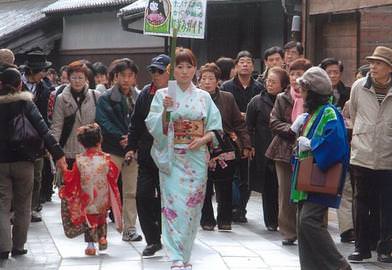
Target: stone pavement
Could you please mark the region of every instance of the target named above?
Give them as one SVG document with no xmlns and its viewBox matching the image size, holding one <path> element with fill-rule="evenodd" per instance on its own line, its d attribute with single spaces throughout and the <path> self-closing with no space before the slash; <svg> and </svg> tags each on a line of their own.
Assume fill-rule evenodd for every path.
<svg viewBox="0 0 392 270">
<path fill-rule="evenodd" d="M 53 270 L 57 269 L 64 270 L 124 270 L 163 270 L 170 269 L 170 263 L 164 251 L 160 251 L 157 257 L 146 259 L 141 258 L 141 252 L 145 246 L 144 242 L 130 244 L 122 241 L 121 236 L 115 230 L 113 224 L 109 224 L 109 233 L 108 237 L 109 249 L 95 257 L 88 257 L 84 255 L 85 244 L 82 236 L 75 239 L 67 239 L 64 235 L 62 228 L 60 214 L 60 201 L 57 199 L 44 205 L 43 214 L 44 222 L 31 224 L 27 246 L 29 253 L 16 259 L 12 258 L 0 265 L 0 270 L 6 269 L 19 270 Z M 291 247 L 282 247 L 279 232 L 269 232 L 264 228 L 262 216 L 261 197 L 257 194 L 252 196 L 248 209 L 248 215 L 249 223 L 244 225 L 233 225 L 233 232 L 208 232 L 200 230 L 194 248 L 191 262 L 194 270 L 253 270 L 257 269 L 272 270 L 295 270 L 300 269 L 299 264 L 297 246 Z M 331 210 L 329 228 L 341 252 L 346 256 L 353 250 L 353 244 L 343 244 L 339 242 L 335 211 Z M 375 253 L 371 262 L 360 264 L 352 264 L 354 270 L 367 270 L 392 269 L 392 265 L 377 263 Z"/>
</svg>

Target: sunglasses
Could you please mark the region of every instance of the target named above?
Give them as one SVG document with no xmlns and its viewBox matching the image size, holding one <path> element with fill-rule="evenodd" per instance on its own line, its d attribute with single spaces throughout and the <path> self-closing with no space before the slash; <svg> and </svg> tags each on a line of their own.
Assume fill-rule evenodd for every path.
<svg viewBox="0 0 392 270">
<path fill-rule="evenodd" d="M 157 72 L 161 75 L 166 71 L 155 68 L 150 68 L 149 72 L 152 74 L 157 73 Z"/>
</svg>

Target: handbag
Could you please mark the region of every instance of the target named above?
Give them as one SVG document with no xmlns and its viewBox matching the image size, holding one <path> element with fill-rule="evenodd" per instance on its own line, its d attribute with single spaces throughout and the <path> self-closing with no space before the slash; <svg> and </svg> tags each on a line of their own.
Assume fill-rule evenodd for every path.
<svg viewBox="0 0 392 270">
<path fill-rule="evenodd" d="M 220 181 L 228 179 L 232 179 L 234 175 L 236 167 L 235 165 L 238 161 L 238 154 L 235 142 L 231 138 L 227 133 L 214 130 L 215 136 L 219 143 L 219 148 L 210 148 L 210 154 L 211 158 L 209 164 L 213 164 L 213 166 L 209 166 L 209 177 L 214 181 Z"/>
<path fill-rule="evenodd" d="M 77 225 L 73 224 L 71 220 L 71 216 L 68 208 L 68 204 L 66 200 L 67 199 L 61 199 L 61 213 L 62 223 L 65 235 L 69 238 L 74 238 L 84 233 L 88 228 L 88 226 L 84 223 Z"/>
<path fill-rule="evenodd" d="M 44 147 L 44 143 L 41 137 L 38 132 L 34 127 L 26 116 L 22 106 L 21 112 L 9 121 L 8 126 L 8 131 L 9 137 L 8 141 L 11 149 L 16 152 L 21 156 L 29 161 L 33 161 L 42 156 L 43 151 Z"/>
<path fill-rule="evenodd" d="M 318 193 L 332 195 L 337 195 L 339 191 L 341 184 L 341 177 L 343 173 L 343 167 L 342 163 L 338 163 L 334 165 L 324 172 L 313 162 L 313 157 L 309 157 L 305 159 L 300 161 L 298 176 L 297 181 L 297 190 L 307 192 Z"/>
</svg>

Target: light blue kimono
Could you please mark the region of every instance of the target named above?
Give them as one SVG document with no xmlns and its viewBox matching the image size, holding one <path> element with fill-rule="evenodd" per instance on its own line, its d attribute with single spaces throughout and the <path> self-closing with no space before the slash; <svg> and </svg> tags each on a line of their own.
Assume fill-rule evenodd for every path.
<svg viewBox="0 0 392 270">
<path fill-rule="evenodd" d="M 179 120 L 203 120 L 205 133 L 214 130 L 222 130 L 221 114 L 208 93 L 192 85 L 184 92 L 177 86 L 174 110 L 172 113 L 167 136 L 163 134 L 162 120 L 163 114 L 163 98 L 168 95 L 168 88 L 158 90 L 152 102 L 149 114 L 145 121 L 150 134 L 154 137 L 154 143 L 151 150 L 151 154 L 159 170 L 162 207 L 162 236 L 164 244 L 172 261 L 178 261 L 189 262 L 191 251 L 200 220 L 205 193 L 207 177 L 207 164 L 209 157 L 207 146 L 203 146 L 196 150 L 188 150 L 186 144 L 174 144 L 174 131 L 172 121 Z"/>
</svg>

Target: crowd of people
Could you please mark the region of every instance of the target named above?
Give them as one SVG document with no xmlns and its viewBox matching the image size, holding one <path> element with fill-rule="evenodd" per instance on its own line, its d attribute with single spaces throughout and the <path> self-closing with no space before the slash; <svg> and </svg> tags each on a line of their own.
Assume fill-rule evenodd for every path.
<svg viewBox="0 0 392 270">
<path fill-rule="evenodd" d="M 176 48 L 175 59 L 163 54 L 154 57 L 146 68 L 151 77 L 151 82 L 138 91 L 137 85 L 138 65 L 129 58 L 116 59 L 109 66 L 80 59 L 60 68 L 58 73 L 39 48 L 27 52 L 25 65 L 16 67 L 12 51 L 0 48 L 0 127 L 3 131 L 0 135 L 0 260 L 28 253 L 25 246 L 30 222 L 41 222 L 42 204 L 51 200 L 54 184 L 60 188 L 59 195 L 62 201 L 62 215 L 69 216 L 69 222 L 63 227 L 84 233 L 86 245 L 85 254 L 91 256 L 107 248 L 107 220 L 113 220 L 124 241 L 147 241 L 143 256 L 152 256 L 164 247 L 172 262 L 171 270 L 191 270 L 191 249 L 199 227 L 207 231 L 232 231 L 232 223 L 247 223 L 247 205 L 252 191 L 261 193 L 265 230 L 281 233 L 282 245 L 290 246 L 298 244 L 301 269 L 351 270 L 348 261 L 361 262 L 372 257 L 371 251 L 376 249 L 379 262 L 392 263 L 392 182 L 392 151 L 390 147 L 392 139 L 392 49 L 379 45 L 367 59 L 368 64 L 359 68 L 351 88 L 342 83 L 344 65 L 339 59 L 327 58 L 317 64 L 304 57 L 302 44 L 291 40 L 283 47 L 271 47 L 264 52 L 265 70 L 259 74 L 255 71 L 255 60 L 249 51 L 240 51 L 235 59 L 221 57 L 215 62 L 200 64 L 190 49 Z M 326 179 L 329 171 L 338 168 L 336 193 L 307 191 L 300 188 L 306 160 L 311 160 L 310 178 L 316 170 Z M 354 243 L 353 252 L 346 260 L 339 252 L 327 229 L 329 208 L 337 208 L 341 243 Z M 215 193 L 218 213 L 215 217 L 212 199 Z M 138 217 L 143 236 L 135 229 Z M 170 67 L 174 72 L 174 81 L 169 81 Z"/>
</svg>

